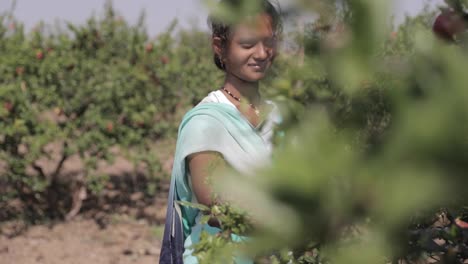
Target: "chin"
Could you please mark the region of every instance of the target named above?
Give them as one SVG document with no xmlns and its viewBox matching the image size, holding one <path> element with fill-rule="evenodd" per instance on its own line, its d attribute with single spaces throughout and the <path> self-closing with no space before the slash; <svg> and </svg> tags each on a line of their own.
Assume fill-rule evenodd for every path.
<svg viewBox="0 0 468 264">
<path fill-rule="evenodd" d="M 257 82 L 263 79 L 264 77 L 264 76 L 262 77 L 256 77 L 244 78 L 243 80 L 247 82 L 251 82 L 252 83 Z"/>
<path fill-rule="evenodd" d="M 238 78 L 246 82 L 257 82 L 265 78 L 266 76 L 266 71 L 242 71 L 237 74 L 233 74 Z"/>
<path fill-rule="evenodd" d="M 266 74 L 263 72 L 257 72 L 250 74 L 247 76 L 246 76 L 245 80 L 251 82 L 257 82 L 265 78 Z"/>
</svg>

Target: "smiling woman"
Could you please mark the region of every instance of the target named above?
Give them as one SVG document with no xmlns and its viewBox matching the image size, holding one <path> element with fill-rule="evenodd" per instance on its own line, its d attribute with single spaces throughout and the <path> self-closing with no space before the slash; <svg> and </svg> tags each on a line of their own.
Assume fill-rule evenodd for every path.
<svg viewBox="0 0 468 264">
<path fill-rule="evenodd" d="M 172 179 L 165 233 L 161 255 L 161 263 L 183 263 L 197 263 L 198 259 L 193 254 L 193 246 L 198 242 L 203 231 L 213 234 L 220 232 L 221 227 L 215 218 L 207 224 L 201 223 L 202 213 L 194 207 L 183 206 L 178 210 L 178 205 L 172 200 L 198 203 L 208 206 L 217 204 L 218 200 L 213 200 L 214 195 L 211 186 L 206 183 L 209 178 L 215 180 L 221 168 L 230 167 L 243 174 L 253 174 L 254 168 L 269 164 L 272 145 L 273 128 L 282 121 L 277 107 L 272 101 L 263 99 L 259 91 L 259 83 L 267 74 L 277 53 L 277 36 L 281 31 L 280 15 L 271 3 L 265 0 L 261 2 L 256 12 L 239 16 L 243 18 L 234 23 L 213 16 L 209 19 L 212 30 L 212 46 L 214 54 L 214 62 L 219 69 L 225 72 L 224 82 L 221 88 L 213 90 L 196 106 L 185 115 L 180 125 L 172 174 Z M 242 1 L 221 0 L 220 5 L 227 5 L 238 11 Z M 251 261 L 235 257 L 235 263 L 251 263 Z M 233 235 L 233 241 L 241 241 L 244 237 Z M 177 223 L 178 216 L 182 219 L 180 229 Z M 177 240 L 177 230 L 184 233 Z M 179 244 L 183 237 L 184 247 Z M 216 194 L 222 200 L 223 194 Z"/>
</svg>

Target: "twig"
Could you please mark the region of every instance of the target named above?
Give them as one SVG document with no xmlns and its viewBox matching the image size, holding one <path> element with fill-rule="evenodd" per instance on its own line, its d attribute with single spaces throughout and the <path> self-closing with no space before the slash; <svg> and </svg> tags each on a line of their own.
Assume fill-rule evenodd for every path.
<svg viewBox="0 0 468 264">
<path fill-rule="evenodd" d="M 55 181 L 58 176 L 58 175 L 64 164 L 64 163 L 68 157 L 68 156 L 65 151 L 68 146 L 68 145 L 67 141 L 64 141 L 62 152 L 62 157 L 55 170 L 53 174 L 52 175 L 52 181 Z"/>
<path fill-rule="evenodd" d="M 42 167 L 38 165 L 34 162 L 32 164 L 32 168 L 37 171 L 42 179 L 46 179 L 46 176 Z"/>
</svg>

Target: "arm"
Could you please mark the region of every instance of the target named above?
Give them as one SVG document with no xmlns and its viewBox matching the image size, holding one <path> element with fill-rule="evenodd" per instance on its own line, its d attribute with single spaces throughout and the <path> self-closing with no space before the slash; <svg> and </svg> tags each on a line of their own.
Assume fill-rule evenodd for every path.
<svg viewBox="0 0 468 264">
<path fill-rule="evenodd" d="M 213 201 L 213 194 L 211 184 L 211 180 L 214 175 L 218 172 L 226 167 L 226 163 L 220 153 L 211 151 L 205 151 L 192 154 L 188 156 L 188 165 L 189 167 L 193 190 L 198 202 L 208 206 L 212 205 L 216 201 Z"/>
</svg>

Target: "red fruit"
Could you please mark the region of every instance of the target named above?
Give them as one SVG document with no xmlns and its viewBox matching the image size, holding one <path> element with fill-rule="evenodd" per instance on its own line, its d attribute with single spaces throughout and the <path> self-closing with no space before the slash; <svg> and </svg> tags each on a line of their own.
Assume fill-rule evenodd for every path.
<svg viewBox="0 0 468 264">
<path fill-rule="evenodd" d="M 462 33 L 467 27 L 467 25 L 462 16 L 462 15 L 452 10 L 447 11 L 443 11 L 436 19 L 433 25 L 433 32 L 439 37 L 445 40 L 450 41 L 454 41 L 456 35 Z"/>
<path fill-rule="evenodd" d="M 20 76 L 24 73 L 25 70 L 24 67 L 20 67 L 22 66 L 16 68 L 16 73 L 19 77 Z"/>
<path fill-rule="evenodd" d="M 5 102 L 4 104 L 4 108 L 9 112 L 10 112 L 12 111 L 14 106 L 12 102 Z"/>
<path fill-rule="evenodd" d="M 135 124 L 137 127 L 142 128 L 146 125 L 145 124 L 143 121 L 136 121 Z"/>
<path fill-rule="evenodd" d="M 44 55 L 42 51 L 37 51 L 36 53 L 36 57 L 38 60 L 42 60 L 44 57 Z"/>
<path fill-rule="evenodd" d="M 150 53 L 151 52 L 153 51 L 153 47 L 154 48 L 152 43 L 148 43 L 145 47 L 146 52 Z"/>
<path fill-rule="evenodd" d="M 459 218 L 458 218 L 456 219 L 455 220 L 455 224 L 460 227 L 464 229 L 468 229 L 468 223 L 463 221 Z"/>
<path fill-rule="evenodd" d="M 16 24 L 13 22 L 9 24 L 9 29 L 13 31 L 14 30 L 16 29 Z"/>
<path fill-rule="evenodd" d="M 398 32 L 393 31 L 392 33 L 391 31 L 390 38 L 392 40 L 396 40 L 398 36 Z"/>
<path fill-rule="evenodd" d="M 106 129 L 109 133 L 113 132 L 114 126 L 112 122 L 108 122 L 106 126 Z"/>
<path fill-rule="evenodd" d="M 166 56 L 162 56 L 161 58 L 161 62 L 164 64 L 168 64 L 169 62 L 169 58 Z"/>
</svg>

